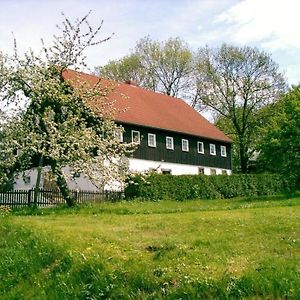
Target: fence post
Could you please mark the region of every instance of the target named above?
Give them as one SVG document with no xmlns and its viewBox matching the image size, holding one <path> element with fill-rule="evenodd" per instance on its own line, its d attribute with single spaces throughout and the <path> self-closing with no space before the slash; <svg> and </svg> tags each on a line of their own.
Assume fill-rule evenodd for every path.
<svg viewBox="0 0 300 300">
<path fill-rule="evenodd" d="M 79 190 L 77 188 L 75 191 L 75 202 L 78 203 L 79 194 Z"/>
<path fill-rule="evenodd" d="M 30 190 L 32 189 L 28 190 L 27 201 L 28 199 L 28 205 L 30 208 L 31 204 L 32 190 Z"/>
</svg>

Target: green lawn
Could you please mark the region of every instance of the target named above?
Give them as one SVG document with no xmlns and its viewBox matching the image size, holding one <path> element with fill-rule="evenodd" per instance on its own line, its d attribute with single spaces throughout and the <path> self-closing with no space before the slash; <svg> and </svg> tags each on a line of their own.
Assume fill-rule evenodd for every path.
<svg viewBox="0 0 300 300">
<path fill-rule="evenodd" d="M 0 218 L 0 256 L 5 258 L 0 262 L 0 278 L 7 278 L 0 283 L 0 299 L 11 299 L 145 299 L 154 299 L 165 298 L 170 299 L 223 298 L 283 298 L 300 299 L 300 198 L 295 197 L 288 199 L 217 200 L 142 202 L 132 202 L 108 203 L 71 209 L 64 208 L 54 209 L 41 209 L 36 212 L 23 210 Z M 25 270 L 29 270 L 25 276 Z"/>
</svg>

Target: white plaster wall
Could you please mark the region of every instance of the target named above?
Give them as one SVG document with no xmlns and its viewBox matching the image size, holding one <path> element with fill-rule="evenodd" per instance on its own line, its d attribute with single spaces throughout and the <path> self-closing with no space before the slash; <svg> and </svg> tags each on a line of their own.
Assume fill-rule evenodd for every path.
<svg viewBox="0 0 300 300">
<path fill-rule="evenodd" d="M 207 167 L 190 165 L 171 163 L 129 158 L 129 167 L 130 171 L 137 172 L 146 172 L 154 168 L 159 174 L 164 170 L 171 170 L 171 175 L 197 175 L 199 171 L 199 167 L 204 168 L 204 175 L 211 175 L 211 168 Z M 30 169 L 24 175 L 30 177 L 30 182 L 26 183 L 23 179 L 23 175 L 21 173 L 15 177 L 14 190 L 23 189 L 28 190 L 34 188 L 35 186 L 37 174 L 37 169 Z M 98 190 L 97 186 L 92 183 L 87 177 L 81 175 L 78 177 L 68 181 L 68 185 L 70 189 L 75 190 L 97 191 Z M 121 186 L 119 182 L 112 182 L 109 184 L 104 186 L 104 190 L 120 190 Z M 222 174 L 222 170 L 226 170 L 225 169 L 215 168 L 217 175 Z M 231 175 L 232 171 L 226 168 L 227 175 Z M 42 171 L 46 171 L 50 168 L 45 167 Z M 64 168 L 64 172 L 68 172 L 68 168 Z M 41 188 L 42 186 L 43 178 L 42 176 L 41 183 Z"/>
<path fill-rule="evenodd" d="M 38 169 L 34 168 L 29 170 L 24 173 L 25 177 L 30 177 L 30 182 L 28 183 L 27 184 L 24 180 L 23 173 L 18 174 L 15 178 L 14 186 L 14 190 L 18 190 L 22 189 L 27 190 L 33 189 L 35 187 L 37 175 L 37 170 Z M 73 179 L 68 180 L 68 185 L 70 189 L 75 190 L 97 191 L 98 190 L 96 186 L 86 177 L 82 175 L 78 177 Z M 43 169 L 41 181 L 41 187 L 43 187 L 43 173 L 49 170 L 49 169 L 50 168 L 47 167 L 43 168 Z M 64 168 L 64 172 L 68 172 L 68 168 Z"/>
<path fill-rule="evenodd" d="M 29 190 L 35 187 L 37 175 L 37 170 L 35 169 L 31 169 L 23 173 L 18 174 L 15 178 L 14 183 L 14 190 Z M 26 177 L 30 178 L 30 182 L 28 183 L 25 182 L 23 178 L 25 177 Z M 23 176 L 24 174 L 24 177 Z"/>
<path fill-rule="evenodd" d="M 163 169 L 170 169 L 172 175 L 194 175 L 199 174 L 199 167 L 204 168 L 204 174 L 206 175 L 210 175 L 211 173 L 211 168 L 209 167 L 191 165 L 172 163 L 147 160 L 138 159 L 130 158 L 129 161 L 129 169 L 134 172 L 145 172 L 150 170 L 151 169 L 156 169 L 158 173 L 161 173 Z M 222 170 L 226 170 L 227 174 L 231 176 L 231 169 L 226 169 L 214 168 L 212 169 L 216 169 L 216 173 L 217 175 L 222 174 Z"/>
</svg>

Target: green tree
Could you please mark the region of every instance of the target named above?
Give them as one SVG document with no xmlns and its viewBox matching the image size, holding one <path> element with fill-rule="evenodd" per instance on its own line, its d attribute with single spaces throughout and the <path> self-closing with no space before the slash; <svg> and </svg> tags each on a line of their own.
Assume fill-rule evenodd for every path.
<svg viewBox="0 0 300 300">
<path fill-rule="evenodd" d="M 264 170 L 258 169 L 257 158 L 260 151 L 259 146 L 264 137 L 264 131 L 269 119 L 272 115 L 274 111 L 276 102 L 265 106 L 259 109 L 254 112 L 249 120 L 249 129 L 245 136 L 246 142 L 248 146 L 248 162 L 247 164 L 248 172 L 253 172 L 262 171 Z M 232 147 L 232 166 L 234 172 L 240 172 L 241 169 L 240 164 L 240 149 L 239 138 L 232 122 L 229 118 L 227 118 L 222 115 L 218 115 L 215 121 L 215 125 L 222 130 L 225 134 L 231 138 L 233 142 Z M 240 119 L 243 112 L 241 107 L 236 110 L 236 114 Z"/>
<path fill-rule="evenodd" d="M 265 106 L 276 101 L 281 94 L 285 89 L 285 81 L 278 69 L 278 65 L 273 61 L 269 55 L 255 48 L 247 47 L 237 47 L 224 44 L 220 48 L 214 49 L 207 48 L 200 49 L 198 53 L 196 71 L 197 83 L 198 101 L 196 105 L 202 106 L 203 105 L 211 109 L 217 116 L 222 117 L 223 121 L 219 121 L 219 127 L 234 137 L 235 146 L 238 150 L 239 170 L 244 173 L 248 171 L 248 166 L 252 153 L 253 141 L 256 139 L 257 129 L 260 125 L 261 121 L 257 114 L 260 109 Z"/>
<path fill-rule="evenodd" d="M 107 96 L 112 90 L 114 86 L 104 86 L 100 81 L 92 86 L 83 80 L 79 73 L 68 81 L 66 75 L 69 69 L 79 70 L 86 66 L 84 52 L 89 46 L 98 45 L 107 40 L 96 40 L 102 24 L 94 29 L 88 23 L 88 14 L 73 24 L 65 17 L 61 27 L 61 34 L 54 37 L 54 44 L 50 47 L 43 46 L 42 55 L 35 55 L 31 50 L 22 57 L 18 55 L 16 45 L 14 55 L 6 60 L 6 67 L 2 69 L 2 91 L 1 95 L 2 103 L 9 107 L 13 103 L 17 111 L 10 111 L 8 119 L 1 124 L 2 137 L 0 151 L 1 160 L 0 165 L 1 170 L 13 167 L 15 171 L 21 172 L 35 166 L 40 170 L 45 165 L 49 165 L 56 179 L 57 184 L 68 205 L 75 205 L 75 200 L 68 190 L 67 179 L 76 173 L 81 173 L 92 179 L 95 184 L 101 185 L 116 180 L 120 181 L 124 180 L 124 172 L 119 171 L 122 158 L 131 149 L 131 145 L 120 143 L 114 135 L 115 130 L 119 129 L 113 121 L 113 110 L 107 110 Z M 63 172 L 66 167 L 70 168 L 70 172 Z M 39 180 L 35 187 L 39 189 Z"/>
<path fill-rule="evenodd" d="M 146 73 L 141 64 L 141 61 L 138 55 L 134 54 L 131 54 L 119 60 L 111 61 L 106 65 L 102 67 L 96 67 L 96 73 L 101 76 L 119 82 L 124 82 L 131 81 L 140 86 L 152 89 L 152 85 L 150 83 L 149 79 L 146 75 Z"/>
<path fill-rule="evenodd" d="M 101 76 L 118 81 L 124 81 L 132 80 L 137 82 L 140 86 L 172 96 L 191 97 L 190 93 L 193 81 L 193 55 L 187 44 L 182 40 L 178 38 L 171 38 L 166 41 L 162 42 L 152 40 L 147 36 L 138 42 L 133 52 L 128 56 L 116 61 L 111 61 L 105 66 L 96 68 L 96 72 Z"/>
<path fill-rule="evenodd" d="M 300 86 L 294 87 L 278 101 L 273 109 L 273 115 L 268 120 L 268 124 L 264 127 L 263 134 L 263 138 L 260 145 L 260 153 L 259 160 L 265 169 L 275 172 L 281 173 L 286 176 L 296 181 L 300 188 Z"/>
</svg>

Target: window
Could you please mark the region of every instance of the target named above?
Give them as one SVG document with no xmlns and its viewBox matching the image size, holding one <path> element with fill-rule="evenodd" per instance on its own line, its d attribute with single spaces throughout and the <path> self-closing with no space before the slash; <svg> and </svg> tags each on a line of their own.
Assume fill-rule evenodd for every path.
<svg viewBox="0 0 300 300">
<path fill-rule="evenodd" d="M 149 133 L 148 136 L 148 146 L 151 147 L 156 147 L 156 135 L 154 134 Z"/>
<path fill-rule="evenodd" d="M 221 146 L 220 148 L 221 152 L 221 156 L 224 157 L 228 156 L 227 155 L 226 148 L 226 146 Z"/>
<path fill-rule="evenodd" d="M 174 141 L 173 137 L 171 137 L 167 136 L 166 139 L 166 149 L 173 150 L 174 150 Z"/>
<path fill-rule="evenodd" d="M 122 142 L 123 142 L 123 130 L 120 128 L 119 128 L 115 130 L 114 135 L 117 141 Z"/>
<path fill-rule="evenodd" d="M 199 167 L 198 170 L 198 174 L 204 174 L 204 168 L 203 167 Z"/>
<path fill-rule="evenodd" d="M 189 144 L 188 140 L 184 139 L 182 139 L 182 151 L 188 152 L 189 150 Z"/>
<path fill-rule="evenodd" d="M 161 172 L 162 170 L 162 174 L 171 174 L 171 169 L 162 169 Z"/>
<path fill-rule="evenodd" d="M 202 142 L 197 142 L 197 147 L 198 153 L 204 154 L 204 143 Z"/>
<path fill-rule="evenodd" d="M 212 175 L 216 175 L 216 169 L 210 169 L 210 174 Z"/>
<path fill-rule="evenodd" d="M 80 176 L 80 172 L 75 172 L 72 177 L 72 179 L 79 178 Z"/>
<path fill-rule="evenodd" d="M 140 143 L 140 132 L 138 131 L 132 130 L 132 142 L 136 143 Z"/>
<path fill-rule="evenodd" d="M 210 144 L 210 155 L 216 155 L 216 148 L 215 144 Z"/>
<path fill-rule="evenodd" d="M 24 176 L 23 178 L 25 185 L 29 185 L 31 182 L 31 177 L 29 176 Z"/>
</svg>

